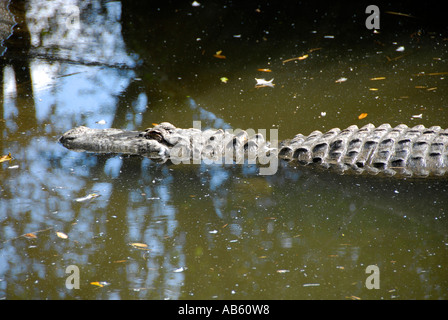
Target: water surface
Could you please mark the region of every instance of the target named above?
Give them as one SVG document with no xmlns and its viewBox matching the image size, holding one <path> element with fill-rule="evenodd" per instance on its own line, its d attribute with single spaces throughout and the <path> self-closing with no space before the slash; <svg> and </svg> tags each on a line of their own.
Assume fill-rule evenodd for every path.
<svg viewBox="0 0 448 320">
<path fill-rule="evenodd" d="M 176 3 L 117 1 L 41 1 L 12 2 L 6 8 L 13 18 L 4 30 L 15 31 L 3 42 L 0 141 L 1 156 L 11 153 L 13 161 L 0 163 L 0 299 L 448 299 L 447 179 L 402 179 L 336 175 L 282 164 L 274 176 L 260 176 L 255 165 L 167 165 L 136 157 L 79 153 L 65 149 L 56 141 L 63 132 L 80 125 L 98 128 L 113 127 L 140 130 L 166 120 L 180 127 L 191 127 L 193 120 L 201 120 L 204 127 L 217 125 L 246 129 L 278 129 L 280 139 L 336 127 L 384 123 L 448 127 L 447 83 L 448 29 L 439 19 L 443 10 L 419 8 L 400 3 L 381 8 L 381 28 L 378 33 L 365 28 L 365 5 L 248 2 L 242 3 L 208 1 L 194 7 L 190 2 Z M 366 267 L 376 265 L 380 272 L 380 289 L 366 288 Z M 80 289 L 66 288 L 67 266 L 79 268 Z M 274 87 L 255 88 L 255 78 L 273 79 Z"/>
</svg>

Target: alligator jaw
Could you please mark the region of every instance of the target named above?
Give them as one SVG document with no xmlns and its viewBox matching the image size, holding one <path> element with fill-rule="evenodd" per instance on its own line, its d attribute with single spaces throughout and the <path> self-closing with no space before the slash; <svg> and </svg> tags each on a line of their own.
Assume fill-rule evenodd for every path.
<svg viewBox="0 0 448 320">
<path fill-rule="evenodd" d="M 147 139 L 139 136 L 139 132 L 135 131 L 129 131 L 118 129 L 94 129 L 82 126 L 71 129 L 64 134 L 59 138 L 59 142 L 65 147 L 72 150 L 82 152 L 109 153 L 119 153 L 135 155 L 141 155 L 153 158 L 159 158 L 163 160 L 169 156 L 169 148 L 155 140 L 151 139 Z"/>
</svg>

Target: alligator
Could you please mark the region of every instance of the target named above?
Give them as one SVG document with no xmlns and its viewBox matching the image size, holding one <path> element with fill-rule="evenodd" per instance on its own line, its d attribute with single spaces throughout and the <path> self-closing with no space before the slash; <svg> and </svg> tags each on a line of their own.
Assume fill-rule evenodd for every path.
<svg viewBox="0 0 448 320">
<path fill-rule="evenodd" d="M 426 127 L 422 125 L 410 127 L 404 124 L 393 127 L 389 124 L 383 124 L 377 127 L 372 124 L 361 126 L 353 125 L 345 129 L 334 128 L 327 132 L 315 131 L 308 135 L 298 134 L 294 137 L 280 142 L 266 141 L 262 133 L 249 135 L 249 131 L 237 130 L 208 129 L 203 131 L 196 127 L 187 129 L 179 128 L 168 122 L 163 122 L 143 131 L 130 131 L 118 129 L 94 129 L 82 126 L 69 130 L 58 139 L 62 145 L 71 150 L 101 153 L 114 153 L 145 156 L 160 162 L 171 161 L 183 162 L 191 159 L 198 163 L 202 160 L 217 161 L 222 158 L 240 163 L 247 157 L 261 162 L 260 159 L 268 157 L 282 159 L 298 166 L 309 166 L 332 170 L 340 174 L 350 173 L 400 177 L 447 177 L 448 167 L 448 129 L 443 129 L 439 126 Z"/>
</svg>

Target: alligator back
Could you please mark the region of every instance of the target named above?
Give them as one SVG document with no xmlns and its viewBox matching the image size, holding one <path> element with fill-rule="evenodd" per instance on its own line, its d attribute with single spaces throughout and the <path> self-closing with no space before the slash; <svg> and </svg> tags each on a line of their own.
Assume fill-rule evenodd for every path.
<svg viewBox="0 0 448 320">
<path fill-rule="evenodd" d="M 399 175 L 411 177 L 442 176 L 448 171 L 448 129 L 442 129 L 438 126 L 427 128 L 421 124 L 411 128 L 403 124 L 397 126 L 393 128 L 388 124 L 384 124 L 377 127 L 371 124 L 367 124 L 359 129 L 355 124 L 343 130 L 336 128 L 324 133 L 316 130 L 307 136 L 299 134 L 292 139 L 283 141 L 280 147 L 279 156 L 287 160 L 296 162 L 303 165 L 318 164 L 326 168 L 333 168 L 340 173 L 351 171 L 358 173 L 366 171 L 371 174 L 382 173 L 386 175 Z"/>
</svg>

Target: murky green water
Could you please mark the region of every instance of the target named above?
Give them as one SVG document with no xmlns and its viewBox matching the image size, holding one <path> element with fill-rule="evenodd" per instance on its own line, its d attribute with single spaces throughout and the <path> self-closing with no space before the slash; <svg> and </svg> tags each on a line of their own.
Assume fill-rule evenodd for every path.
<svg viewBox="0 0 448 320">
<path fill-rule="evenodd" d="M 79 153 L 67 150 L 56 141 L 62 133 L 78 125 L 140 129 L 168 120 L 180 127 L 191 127 L 194 119 L 212 127 L 216 119 L 233 128 L 278 129 L 280 140 L 300 133 L 374 123 L 439 125 L 448 128 L 448 31 L 436 7 L 422 10 L 401 4 L 381 8 L 381 29 L 377 34 L 365 28 L 365 5 L 311 4 L 200 1 L 200 7 L 188 2 L 172 4 L 135 1 L 45 1 L 12 2 L 6 9 L 12 12 L 14 32 L 3 44 L 0 134 L 0 155 L 12 154 L 13 161 L 0 163 L 0 299 L 448 299 L 448 180 L 403 180 L 357 176 L 343 176 L 282 165 L 274 176 L 260 176 L 255 165 L 163 165 L 142 158 Z M 379 267 L 379 289 L 367 289 L 368 265 Z M 255 88 L 255 78 L 273 79 L 274 87 Z M 79 272 L 79 290 L 66 287 L 76 283 L 67 267 L 74 266 Z M 82 198 L 92 194 L 100 195 L 87 200 Z"/>
</svg>

